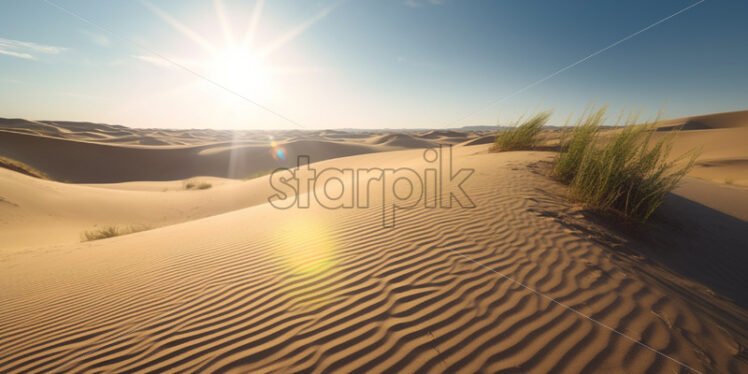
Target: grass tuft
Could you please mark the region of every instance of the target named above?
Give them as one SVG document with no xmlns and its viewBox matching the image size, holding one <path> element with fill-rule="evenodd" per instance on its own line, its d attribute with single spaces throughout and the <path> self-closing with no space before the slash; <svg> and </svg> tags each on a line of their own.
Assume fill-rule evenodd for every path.
<svg viewBox="0 0 748 374">
<path fill-rule="evenodd" d="M 624 126 L 608 140 L 602 141 L 599 135 L 600 124 L 605 112 L 604 108 L 587 116 L 562 144 L 561 152 L 554 169 L 554 176 L 564 182 L 569 183 L 572 197 L 584 202 L 591 208 L 606 211 L 611 210 L 619 212 L 626 218 L 644 223 L 661 204 L 665 196 L 674 189 L 695 164 L 697 153 L 692 151 L 672 161 L 668 161 L 675 133 L 652 144 L 653 124 Z"/>
<path fill-rule="evenodd" d="M 599 130 L 607 108 L 605 107 L 593 112 L 586 116 L 583 115 L 573 129 L 564 128 L 561 137 L 561 149 L 553 173 L 556 178 L 566 183 L 570 183 L 576 174 L 583 158 L 588 149 L 592 144 Z"/>
<path fill-rule="evenodd" d="M 83 232 L 81 236 L 82 241 L 91 241 L 109 238 L 117 236 L 125 235 L 148 230 L 151 228 L 145 225 L 131 225 L 122 227 L 115 225 L 109 225 L 104 227 Z"/>
<path fill-rule="evenodd" d="M 545 111 L 538 114 L 526 121 L 522 122 L 512 129 L 499 130 L 496 136 L 494 146 L 491 150 L 498 151 L 527 150 L 535 148 L 537 140 L 537 136 L 547 122 L 551 114 L 551 111 Z"/>
<path fill-rule="evenodd" d="M 184 188 L 188 190 L 204 190 L 209 189 L 212 187 L 212 183 L 202 182 L 185 182 L 184 184 Z"/>
</svg>

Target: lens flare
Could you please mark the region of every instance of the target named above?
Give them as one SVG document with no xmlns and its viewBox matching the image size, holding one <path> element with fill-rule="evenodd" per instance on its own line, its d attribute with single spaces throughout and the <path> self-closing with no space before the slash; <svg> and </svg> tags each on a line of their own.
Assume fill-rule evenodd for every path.
<svg viewBox="0 0 748 374">
<path fill-rule="evenodd" d="M 315 274 L 323 272 L 331 268 L 334 264 L 333 256 L 336 250 L 336 244 L 327 228 L 312 220 L 297 220 L 288 223 L 275 234 L 279 236 L 278 253 L 283 262 L 294 272 L 304 274 Z"/>
<path fill-rule="evenodd" d="M 270 153 L 273 158 L 277 161 L 285 161 L 287 156 L 286 150 L 282 147 L 275 141 L 273 136 L 271 134 L 268 138 L 271 149 L 270 148 Z"/>
<path fill-rule="evenodd" d="M 271 153 L 272 157 L 276 160 L 284 161 L 286 158 L 286 152 L 284 148 L 282 147 L 275 147 L 271 149 Z"/>
</svg>

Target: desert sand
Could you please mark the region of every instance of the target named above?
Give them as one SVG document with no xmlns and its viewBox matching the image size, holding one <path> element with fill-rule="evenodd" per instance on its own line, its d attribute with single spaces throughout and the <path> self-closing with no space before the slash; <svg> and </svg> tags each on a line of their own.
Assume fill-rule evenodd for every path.
<svg viewBox="0 0 748 374">
<path fill-rule="evenodd" d="M 505 372 L 748 373 L 748 306 L 745 244 L 748 240 L 748 149 L 745 145 L 748 111 L 672 120 L 663 124 L 656 136 L 666 136 L 672 126 L 680 126 L 674 153 L 705 144 L 699 164 L 646 228 L 623 227 L 568 200 L 565 187 L 547 177 L 554 151 L 488 152 L 491 133 L 459 131 L 373 132 L 332 131 L 234 132 L 207 130 L 139 130 L 100 124 L 15 120 L 0 120 L 0 155 L 24 162 L 58 181 L 44 180 L 0 168 L 0 313 L 0 372 Z M 314 203 L 310 208 L 275 209 L 266 199 L 274 193 L 264 172 L 279 167 L 293 167 L 297 155 L 309 155 L 315 168 L 429 168 L 424 149 L 440 144 L 454 144 L 453 167 L 475 170 L 463 186 L 476 207 L 429 208 L 426 203 L 441 196 L 431 196 L 408 209 L 398 210 L 395 228 L 382 228 L 382 200 L 393 196 L 374 194 L 368 208 L 326 209 Z M 151 226 L 150 230 L 98 241 L 80 242 L 81 231 L 112 224 Z M 184 188 L 190 180 L 212 184 L 205 191 Z M 284 148 L 282 159 L 274 150 Z"/>
</svg>

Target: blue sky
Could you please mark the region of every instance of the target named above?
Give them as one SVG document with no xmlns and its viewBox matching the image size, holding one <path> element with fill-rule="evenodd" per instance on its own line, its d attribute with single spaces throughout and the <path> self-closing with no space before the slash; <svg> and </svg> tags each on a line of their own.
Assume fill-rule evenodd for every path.
<svg viewBox="0 0 748 374">
<path fill-rule="evenodd" d="M 264 1 L 109 1 L 49 0 L 108 30 L 101 30 L 40 0 L 0 2 L 0 117 L 104 122 L 135 127 L 192 128 L 358 128 L 441 127 L 504 124 L 539 108 L 555 108 L 553 123 L 563 123 L 570 113 L 579 113 L 590 102 L 609 103 L 614 113 L 623 107 L 643 110 L 650 117 L 666 103 L 666 117 L 748 109 L 748 2 L 708 0 L 580 64 L 499 103 L 491 104 L 697 1 L 480 1 L 432 0 Z M 203 76 L 296 122 L 289 122 L 204 80 Z M 155 54 L 159 54 L 181 65 L 175 66 Z"/>
</svg>

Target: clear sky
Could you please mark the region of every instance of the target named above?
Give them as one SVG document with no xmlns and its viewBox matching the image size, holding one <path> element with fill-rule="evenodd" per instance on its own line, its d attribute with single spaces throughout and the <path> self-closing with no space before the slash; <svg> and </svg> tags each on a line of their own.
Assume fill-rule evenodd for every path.
<svg viewBox="0 0 748 374">
<path fill-rule="evenodd" d="M 0 117 L 103 122 L 138 127 L 189 128 L 374 128 L 427 127 L 431 128 L 502 124 L 540 108 L 555 108 L 553 123 L 563 123 L 569 113 L 582 111 L 589 102 L 610 103 L 612 108 L 643 108 L 647 116 L 666 104 L 666 118 L 748 109 L 748 2 L 707 0 L 538 84 L 522 89 L 579 60 L 693 4 L 699 0 L 623 1 L 445 0 L 195 1 L 175 0 L 111 1 L 49 0 L 106 29 L 102 30 L 41 0 L 0 2 Z M 296 122 L 289 122 L 206 81 L 196 74 L 214 81 Z M 521 90 L 504 101 L 496 101 Z"/>
</svg>

